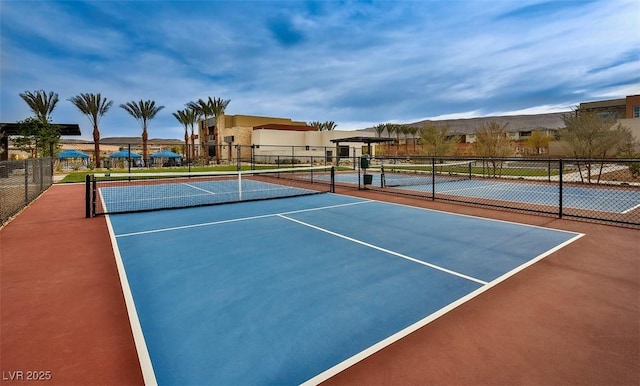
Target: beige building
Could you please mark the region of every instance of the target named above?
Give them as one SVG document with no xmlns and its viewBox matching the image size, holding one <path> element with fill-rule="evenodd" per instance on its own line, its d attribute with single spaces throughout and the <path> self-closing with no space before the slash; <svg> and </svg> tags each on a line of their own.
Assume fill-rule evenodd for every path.
<svg viewBox="0 0 640 386">
<path fill-rule="evenodd" d="M 338 146 L 331 140 L 353 137 L 354 131 L 319 131 L 305 122 L 282 118 L 242 115 L 226 115 L 219 120 L 225 125 L 216 129 L 215 118 L 209 119 L 209 139 L 208 152 L 212 162 L 234 162 L 239 155 L 243 160 L 251 157 L 271 163 L 290 154 L 294 156 L 298 159 L 303 159 L 305 163 L 312 159 L 318 159 L 339 156 L 347 158 L 361 155 L 364 143 L 357 142 L 351 143 L 345 142 Z M 204 121 L 200 121 L 199 134 L 195 142 L 195 147 L 198 151 L 198 155 L 204 154 L 203 142 L 198 140 L 204 136 Z M 375 133 L 363 133 L 363 135 L 373 137 Z"/>
</svg>

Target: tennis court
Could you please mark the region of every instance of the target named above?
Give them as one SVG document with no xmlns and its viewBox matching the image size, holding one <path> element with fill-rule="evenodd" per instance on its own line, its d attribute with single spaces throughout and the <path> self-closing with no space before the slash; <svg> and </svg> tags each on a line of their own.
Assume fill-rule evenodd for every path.
<svg viewBox="0 0 640 386">
<path fill-rule="evenodd" d="M 431 175 L 413 175 L 401 174 L 400 177 L 391 173 L 387 173 L 386 180 L 384 175 L 378 172 L 371 172 L 372 182 L 369 186 L 374 189 L 391 189 L 421 194 L 426 192 L 449 197 L 456 197 L 505 202 L 523 203 L 551 207 L 557 206 L 560 198 L 560 191 L 557 183 L 552 185 L 533 181 L 521 182 L 514 180 L 497 181 L 493 180 L 472 178 L 467 175 L 438 176 L 434 184 L 431 179 Z M 590 187 L 564 186 L 562 193 L 563 208 L 595 211 L 622 214 L 626 214 L 640 207 L 640 190 L 620 189 L 601 187 Z M 336 174 L 336 183 L 357 184 L 363 174 L 349 172 Z"/>
<path fill-rule="evenodd" d="M 164 384 L 317 384 L 427 324 L 539 260 L 584 236 L 579 233 L 453 214 L 329 193 L 271 200 L 172 210 L 111 215 L 107 218 L 145 382 Z"/>
<path fill-rule="evenodd" d="M 482 217 L 568 231 L 586 236 L 559 249 L 500 284 L 447 312 L 425 326 L 356 363 L 322 384 L 453 384 L 466 385 L 489 384 L 534 384 L 555 385 L 578 384 L 635 384 L 638 378 L 638 288 L 637 230 L 600 224 L 478 208 L 410 197 L 382 194 L 375 191 L 344 188 L 338 192 L 368 200 L 389 201 L 419 207 Z M 51 375 L 46 384 L 57 385 L 143 384 L 143 379 L 105 216 L 87 219 L 84 215 L 84 186 L 75 184 L 56 184 L 8 225 L 0 230 L 1 289 L 2 293 L 1 321 L 2 339 L 0 347 L 3 377 L 11 378 L 30 368 Z M 318 250 L 318 244 L 296 246 L 300 256 L 306 256 L 308 249 Z M 207 233 L 211 250 L 225 238 Z M 133 220 L 138 215 L 126 215 L 142 229 L 150 230 L 157 227 Z M 203 321 L 189 320 L 182 329 L 187 330 Z M 466 239 L 461 232 L 450 232 L 448 238 Z M 271 241 L 267 246 L 253 247 L 260 251 L 277 247 Z M 171 314 L 163 309 L 157 318 L 167 318 Z M 234 204 L 199 209 L 219 210 Z M 181 211 L 165 211 L 170 218 Z M 273 205 L 286 199 L 261 202 Z M 237 344 L 246 347 L 246 340 L 237 339 Z M 393 228 L 394 224 L 382 224 L 382 228 Z M 204 217 L 191 222 L 201 224 Z M 158 216 L 164 212 L 144 214 Z"/>
</svg>

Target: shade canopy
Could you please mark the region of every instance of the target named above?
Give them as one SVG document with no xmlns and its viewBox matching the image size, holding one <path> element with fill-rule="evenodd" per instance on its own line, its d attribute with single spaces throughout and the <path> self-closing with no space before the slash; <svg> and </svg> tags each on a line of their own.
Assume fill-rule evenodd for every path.
<svg viewBox="0 0 640 386">
<path fill-rule="evenodd" d="M 60 152 L 57 156 L 57 158 L 62 159 L 76 159 L 78 158 L 87 159 L 91 157 L 87 154 L 82 152 L 74 149 L 67 149 Z"/>
<path fill-rule="evenodd" d="M 182 157 L 178 154 L 168 150 L 162 150 L 160 151 L 150 155 L 151 158 L 180 158 Z"/>
<path fill-rule="evenodd" d="M 134 152 L 130 152 L 127 150 L 121 150 L 111 154 L 109 157 L 112 158 L 141 158 L 141 155 L 138 154 Z"/>
</svg>

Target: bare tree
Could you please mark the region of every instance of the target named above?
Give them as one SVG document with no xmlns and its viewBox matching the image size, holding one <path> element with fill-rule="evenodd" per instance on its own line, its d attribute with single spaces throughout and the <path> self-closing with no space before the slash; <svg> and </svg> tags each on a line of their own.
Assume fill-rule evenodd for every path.
<svg viewBox="0 0 640 386">
<path fill-rule="evenodd" d="M 444 156 L 449 154 L 453 145 L 455 142 L 449 137 L 450 126 L 447 124 L 438 124 L 427 122 L 420 128 L 420 134 L 423 144 L 423 149 L 424 155 L 436 157 Z"/>
<path fill-rule="evenodd" d="M 604 158 L 618 147 L 624 140 L 626 136 L 626 132 L 622 125 L 612 116 L 604 116 L 595 112 L 587 111 L 582 111 L 576 109 L 571 113 L 566 114 L 562 117 L 566 127 L 560 130 L 560 139 L 565 142 L 568 151 L 572 153 L 574 157 L 584 159 L 587 171 L 587 181 L 591 183 L 593 170 L 593 159 Z M 602 171 L 604 164 L 600 163 Z M 602 173 L 598 173 L 598 181 L 601 174 Z"/>
<path fill-rule="evenodd" d="M 549 143 L 553 138 L 540 130 L 534 130 L 526 141 L 526 145 L 530 148 L 534 150 L 535 154 L 542 154 L 544 149 L 547 149 Z"/>
<path fill-rule="evenodd" d="M 501 158 L 513 155 L 513 146 L 512 142 L 508 136 L 508 123 L 502 126 L 495 121 L 491 121 L 486 124 L 482 124 L 476 131 L 476 135 L 475 148 L 478 155 L 489 158 L 492 169 L 492 174 L 494 177 L 501 173 L 503 165 L 503 161 Z"/>
</svg>

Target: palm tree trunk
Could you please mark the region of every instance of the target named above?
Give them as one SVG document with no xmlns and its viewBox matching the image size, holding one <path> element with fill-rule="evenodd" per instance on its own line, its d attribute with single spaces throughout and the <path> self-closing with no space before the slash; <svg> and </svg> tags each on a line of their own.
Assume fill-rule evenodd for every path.
<svg viewBox="0 0 640 386">
<path fill-rule="evenodd" d="M 189 159 L 189 138 L 187 126 L 185 126 L 184 138 L 185 142 L 185 149 L 184 153 L 186 156 L 188 161 Z"/>
<path fill-rule="evenodd" d="M 100 134 L 97 125 L 95 125 L 93 130 L 94 148 L 94 156 L 95 160 L 96 168 L 100 168 L 101 166 L 100 149 Z"/>
<path fill-rule="evenodd" d="M 219 146 L 221 143 L 220 134 L 219 136 L 220 127 L 219 123 L 221 120 L 219 116 L 216 116 L 215 122 L 214 133 L 215 152 L 216 156 L 216 164 L 220 164 L 220 152 L 221 146 Z"/>
<path fill-rule="evenodd" d="M 191 145 L 190 154 L 191 154 L 190 158 L 192 162 L 195 157 L 195 135 L 193 129 L 193 125 L 191 128 Z"/>
<path fill-rule="evenodd" d="M 146 127 L 146 125 L 143 129 L 142 137 L 143 147 L 143 161 L 145 164 L 146 166 L 148 152 L 147 147 L 148 135 Z"/>
</svg>

